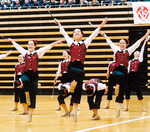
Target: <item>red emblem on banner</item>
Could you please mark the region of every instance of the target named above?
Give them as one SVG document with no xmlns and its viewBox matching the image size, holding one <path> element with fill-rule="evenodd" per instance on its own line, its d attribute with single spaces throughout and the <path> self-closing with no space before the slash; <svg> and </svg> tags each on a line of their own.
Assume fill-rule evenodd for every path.
<svg viewBox="0 0 150 132">
<path fill-rule="evenodd" d="M 147 19 L 149 15 L 149 11 L 147 7 L 143 6 L 139 6 L 141 7 L 138 7 L 137 12 L 138 17 L 143 20 L 146 20 Z"/>
</svg>

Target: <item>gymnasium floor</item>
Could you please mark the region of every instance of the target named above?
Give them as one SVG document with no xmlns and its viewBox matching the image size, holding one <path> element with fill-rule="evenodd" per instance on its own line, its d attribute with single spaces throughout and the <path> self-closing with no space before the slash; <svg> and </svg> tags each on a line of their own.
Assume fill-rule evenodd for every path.
<svg viewBox="0 0 150 132">
<path fill-rule="evenodd" d="M 78 111 L 78 122 L 76 123 L 74 122 L 72 117 L 61 117 L 61 116 L 64 112 L 63 110 L 59 111 L 55 111 L 55 109 L 58 105 L 57 99 L 56 101 L 57 96 L 54 96 L 52 99 L 50 95 L 48 96 L 37 96 L 37 108 L 35 109 L 32 122 L 30 123 L 27 122 L 27 116 L 19 115 L 19 113 L 23 110 L 21 105 L 19 103 L 19 109 L 16 113 L 9 110 L 12 109 L 14 105 L 13 100 L 13 96 L 11 95 L 7 96 L 3 95 L 0 95 L 0 132 L 75 132 L 73 131 L 80 132 L 149 132 L 150 130 L 150 96 L 144 96 L 144 101 L 145 107 L 147 111 L 146 112 L 142 112 L 141 106 L 136 96 L 132 96 L 131 99 L 129 109 L 130 107 L 129 112 L 125 112 L 121 111 L 121 115 L 119 119 L 115 117 L 117 105 L 114 101 L 111 102 L 111 106 L 110 109 L 106 110 L 104 109 L 100 109 L 99 113 L 101 117 L 101 120 L 95 121 L 91 121 L 92 112 L 88 110 L 88 105 L 86 100 L 86 96 L 82 96 L 81 104 L 80 105 L 81 111 Z M 104 107 L 106 103 L 106 96 L 104 96 L 102 102 L 101 107 Z M 67 98 L 66 100 L 67 106 L 69 103 L 69 99 L 71 98 Z"/>
</svg>

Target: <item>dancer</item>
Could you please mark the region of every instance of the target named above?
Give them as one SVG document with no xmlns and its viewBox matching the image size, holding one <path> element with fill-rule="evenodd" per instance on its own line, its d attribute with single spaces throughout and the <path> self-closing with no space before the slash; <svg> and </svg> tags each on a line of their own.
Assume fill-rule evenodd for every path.
<svg viewBox="0 0 150 132">
<path fill-rule="evenodd" d="M 115 87 L 116 83 L 113 75 L 113 71 L 115 67 L 116 64 L 115 57 L 113 54 L 113 61 L 110 62 L 108 66 L 106 77 L 108 80 L 108 86 L 107 101 L 107 105 L 102 108 L 105 109 L 109 109 L 110 103 L 112 99 L 113 87 L 114 85 Z"/>
<path fill-rule="evenodd" d="M 26 103 L 26 99 L 24 90 L 22 88 L 22 84 L 21 77 L 25 70 L 25 66 L 24 57 L 21 55 L 19 55 L 18 58 L 18 62 L 19 62 L 15 67 L 14 82 L 13 86 L 14 84 L 15 99 L 14 97 L 15 106 L 12 110 L 11 108 L 11 111 L 17 111 L 18 109 L 18 103 L 20 99 L 20 103 L 21 103 L 24 110 L 24 111 L 20 113 L 20 115 L 24 115 L 28 114 L 27 107 L 28 107 Z"/>
<path fill-rule="evenodd" d="M 127 83 L 126 96 L 126 109 L 125 107 L 124 111 L 128 111 L 129 110 L 129 106 L 130 94 L 132 88 L 134 88 L 134 89 L 136 92 L 138 99 L 140 102 L 142 106 L 142 111 L 144 111 L 145 113 L 146 110 L 143 103 L 143 97 L 140 89 L 139 82 L 139 72 L 140 64 L 141 64 L 143 60 L 143 56 L 146 43 L 149 39 L 150 38 L 146 38 L 140 52 L 139 51 L 135 51 L 134 54 L 134 59 L 133 59 L 129 61 L 128 70 L 128 79 Z"/>
<path fill-rule="evenodd" d="M 56 84 L 56 82 L 59 76 L 62 74 L 61 79 L 61 83 L 71 82 L 72 80 L 70 76 L 68 75 L 67 70 L 68 66 L 70 62 L 69 56 L 70 57 L 67 51 L 63 51 L 63 56 L 64 60 L 59 63 L 58 70 L 56 74 L 56 76 L 54 80 L 54 87 Z M 62 96 L 61 93 L 58 97 L 59 106 L 55 109 L 57 110 L 61 110 L 61 104 L 63 108 L 66 109 L 68 109 L 64 106 L 62 105 L 65 105 L 60 103 L 61 101 L 59 100 L 64 100 L 64 96 Z"/>
<path fill-rule="evenodd" d="M 55 45 L 59 43 L 63 43 L 61 42 L 65 40 L 63 40 L 57 41 L 44 47 L 37 50 L 35 50 L 37 43 L 37 41 L 35 40 L 31 40 L 29 41 L 27 46 L 28 50 L 26 50 L 23 48 L 13 40 L 11 38 L 7 39 L 12 43 L 17 50 L 25 57 L 25 71 L 21 77 L 21 79 L 23 83 L 23 88 L 26 94 L 27 101 L 28 99 L 29 101 L 27 102 L 31 102 L 29 106 L 29 111 L 28 122 L 31 122 L 32 120 L 32 115 L 36 105 L 36 94 L 38 83 L 38 66 L 39 58 L 41 58 L 44 54 L 44 53 L 50 49 Z"/>
<path fill-rule="evenodd" d="M 73 80 L 71 86 L 70 92 L 74 92 L 73 95 L 73 112 L 72 110 L 71 114 L 75 122 L 77 122 L 77 112 L 78 104 L 80 104 L 81 94 L 83 79 L 85 74 L 84 67 L 84 62 L 86 54 L 86 51 L 91 42 L 98 34 L 100 29 L 104 26 L 107 21 L 107 17 L 102 23 L 103 24 L 99 25 L 97 29 L 84 41 L 82 41 L 83 33 L 80 29 L 75 29 L 73 33 L 73 39 L 70 37 L 69 36 L 63 28 L 60 23 L 57 19 L 55 19 L 55 23 L 58 24 L 61 34 L 64 36 L 70 49 L 71 59 L 71 61 L 68 66 L 68 73 L 72 78 Z"/>
<path fill-rule="evenodd" d="M 116 82 L 117 84 L 116 86 L 119 91 L 119 95 L 116 97 L 116 101 L 118 104 L 118 106 L 116 114 L 117 119 L 120 115 L 120 112 L 121 106 L 123 102 L 124 98 L 124 94 L 126 83 L 127 72 L 127 68 L 129 60 L 129 56 L 137 49 L 135 48 L 138 48 L 140 44 L 150 33 L 150 32 L 148 32 L 140 39 L 134 44 L 128 48 L 126 48 L 128 44 L 128 41 L 125 39 L 121 39 L 119 42 L 119 46 L 117 46 L 109 39 L 105 33 L 101 32 L 101 35 L 104 36 L 108 44 L 109 44 L 113 51 L 115 55 L 116 61 L 116 66 L 113 72 L 113 75 L 115 75 Z"/>
<path fill-rule="evenodd" d="M 85 83 L 83 83 L 82 87 L 85 91 L 87 95 L 87 100 L 89 105 L 89 109 L 93 111 L 92 121 L 93 120 L 100 120 L 100 117 L 98 113 L 98 109 L 100 109 L 101 102 L 102 98 L 103 95 L 107 93 L 108 89 L 104 83 L 99 79 L 95 78 L 91 79 Z"/>
<path fill-rule="evenodd" d="M 67 82 L 65 83 L 60 83 L 58 86 L 58 90 L 59 88 L 60 93 L 58 97 L 59 104 L 62 106 L 65 111 L 65 112 L 61 117 L 71 116 L 70 115 L 70 114 L 73 108 L 73 103 L 72 98 L 71 96 L 70 102 L 70 106 L 69 111 L 65 103 L 64 99 L 71 95 L 72 97 L 72 93 L 70 93 L 70 90 L 71 82 Z"/>
<path fill-rule="evenodd" d="M 106 106 L 103 107 L 103 109 L 109 109 L 111 100 L 112 100 L 113 87 L 116 86 L 116 82 L 115 77 L 113 74 L 114 69 L 116 64 L 115 57 L 115 55 L 113 55 L 113 61 L 112 61 L 109 63 L 106 76 L 108 80 L 108 89 L 107 98 L 107 102 Z M 119 93 L 116 87 L 115 88 L 115 94 L 117 97 Z M 124 101 L 122 105 L 123 109 L 125 108 Z"/>
</svg>

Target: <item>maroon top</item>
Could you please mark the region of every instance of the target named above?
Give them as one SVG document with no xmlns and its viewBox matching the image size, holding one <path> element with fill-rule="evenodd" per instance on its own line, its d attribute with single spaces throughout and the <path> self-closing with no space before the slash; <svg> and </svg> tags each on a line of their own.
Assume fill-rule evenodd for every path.
<svg viewBox="0 0 150 132">
<path fill-rule="evenodd" d="M 70 62 L 70 61 L 65 62 L 67 61 L 62 61 L 61 64 L 61 74 L 65 73 L 63 72 L 67 73 L 67 69 Z"/>
<path fill-rule="evenodd" d="M 30 55 L 26 54 L 25 57 L 25 71 L 32 70 L 35 72 L 36 72 L 38 68 L 38 64 L 39 60 L 37 53 L 36 52 L 32 55 Z"/>
<path fill-rule="evenodd" d="M 129 60 L 129 52 L 126 50 L 124 53 L 119 51 L 116 52 L 116 67 L 118 67 L 120 65 L 126 66 L 124 67 L 127 68 Z"/>
<path fill-rule="evenodd" d="M 90 84 L 94 84 L 97 90 L 98 83 L 101 83 L 101 80 L 96 78 L 92 78 L 94 79 L 91 79 L 87 82 L 85 84 L 85 88 L 87 88 L 87 85 Z"/>
<path fill-rule="evenodd" d="M 113 73 L 113 71 L 116 66 L 116 62 L 115 61 L 111 63 L 110 62 L 109 69 L 109 75 Z"/>
<path fill-rule="evenodd" d="M 83 64 L 85 59 L 86 53 L 86 49 L 87 51 L 86 46 L 84 43 L 80 46 L 76 45 L 73 43 L 72 44 L 70 47 L 71 59 L 72 63 L 73 62 L 77 60 L 78 58 Z"/>
<path fill-rule="evenodd" d="M 141 63 L 140 63 L 139 59 L 135 59 L 137 60 L 131 60 L 130 65 L 129 73 L 130 72 L 132 71 L 137 72 L 138 71 Z"/>
<path fill-rule="evenodd" d="M 20 71 L 21 75 L 24 73 L 25 69 L 25 63 L 20 63 L 16 65 L 15 68 L 15 75 L 17 76 Z"/>
</svg>

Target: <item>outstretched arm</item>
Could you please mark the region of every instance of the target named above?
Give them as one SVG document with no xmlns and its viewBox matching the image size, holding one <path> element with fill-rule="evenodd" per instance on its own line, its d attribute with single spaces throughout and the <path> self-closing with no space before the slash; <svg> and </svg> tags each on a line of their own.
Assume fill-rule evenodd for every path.
<svg viewBox="0 0 150 132">
<path fill-rule="evenodd" d="M 10 51 L 6 53 L 6 57 L 10 55 L 12 52 L 12 50 L 10 50 Z"/>
<path fill-rule="evenodd" d="M 12 39 L 10 38 L 7 40 L 12 43 L 17 50 L 24 56 L 25 56 L 25 55 L 27 52 L 28 51 L 23 48 Z"/>
<path fill-rule="evenodd" d="M 107 23 L 108 19 L 109 18 L 105 18 L 103 21 L 94 31 L 84 42 L 85 42 L 86 47 L 87 49 L 93 39 L 97 36 L 101 28 Z"/>
<path fill-rule="evenodd" d="M 118 46 L 115 45 L 108 37 L 104 32 L 100 32 L 100 33 L 104 38 L 105 36 L 106 41 L 110 46 L 114 53 L 117 53 L 115 52 L 119 49 Z"/>
<path fill-rule="evenodd" d="M 0 56 L 0 60 L 5 57 L 6 57 L 12 53 L 12 50 L 11 50 L 5 54 L 1 54 Z"/>
<path fill-rule="evenodd" d="M 98 26 L 99 32 L 101 28 L 107 23 L 108 19 L 109 18 L 105 18 L 102 23 Z"/>
<path fill-rule="evenodd" d="M 139 59 L 140 62 L 144 61 L 143 60 L 143 56 L 145 47 L 147 41 L 149 41 L 149 38 L 146 38 L 140 52 Z"/>
<path fill-rule="evenodd" d="M 58 19 L 54 19 L 56 25 L 57 24 L 58 24 L 60 31 L 60 32 L 65 38 L 69 47 L 70 47 L 73 41 L 73 39 L 69 37 L 69 36 L 61 25 L 61 24 Z"/>
<path fill-rule="evenodd" d="M 142 38 L 137 41 L 136 40 L 136 44 L 135 42 L 131 47 L 128 48 L 129 55 L 131 55 L 139 46 L 142 41 L 146 38 L 147 38 L 150 33 L 150 32 L 147 32 Z"/>
<path fill-rule="evenodd" d="M 45 53 L 46 52 L 56 45 L 57 44 L 62 44 L 63 41 L 66 41 L 64 39 L 62 40 L 56 41 L 51 44 L 48 45 L 37 50 L 38 57 L 41 58 Z"/>
</svg>

